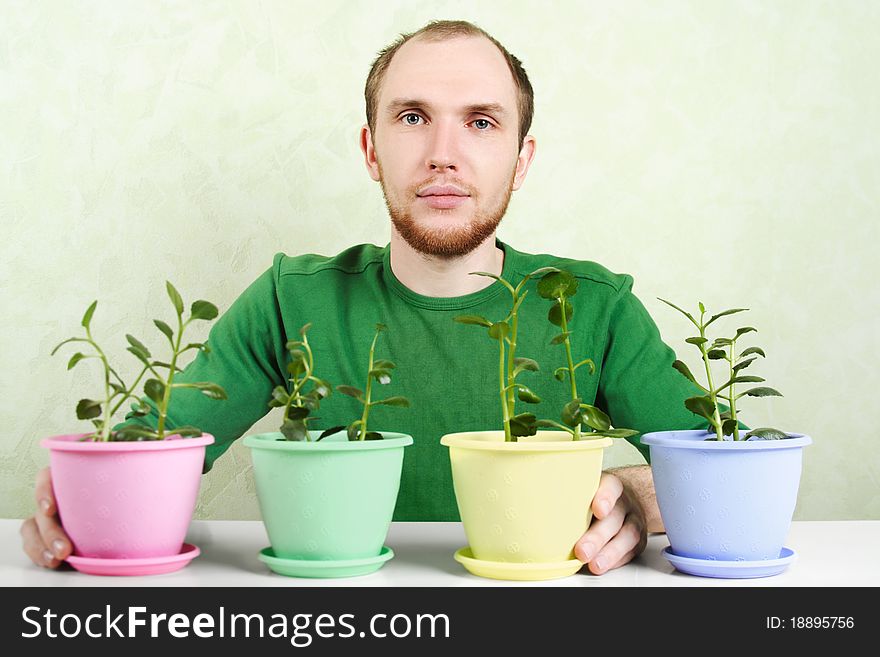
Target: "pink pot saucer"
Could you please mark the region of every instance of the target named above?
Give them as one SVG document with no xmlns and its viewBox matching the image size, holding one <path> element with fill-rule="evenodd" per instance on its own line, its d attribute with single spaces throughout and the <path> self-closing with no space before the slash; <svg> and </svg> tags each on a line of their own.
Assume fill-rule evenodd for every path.
<svg viewBox="0 0 880 657">
<path fill-rule="evenodd" d="M 138 576 L 164 574 L 180 570 L 201 553 L 200 549 L 195 545 L 184 543 L 179 554 L 167 556 L 146 558 L 116 559 L 85 557 L 71 555 L 66 560 L 71 566 L 80 572 L 93 575 L 118 576 Z"/>
</svg>

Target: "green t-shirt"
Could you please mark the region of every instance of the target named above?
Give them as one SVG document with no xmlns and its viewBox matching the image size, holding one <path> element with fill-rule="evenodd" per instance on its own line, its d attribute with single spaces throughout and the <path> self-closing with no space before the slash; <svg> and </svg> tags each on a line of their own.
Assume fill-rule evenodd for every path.
<svg viewBox="0 0 880 657">
<path fill-rule="evenodd" d="M 413 436 L 414 443 L 406 449 L 395 520 L 459 521 L 447 449 L 438 442 L 446 432 L 502 429 L 498 376 L 498 346 L 484 328 L 452 321 L 459 314 L 478 314 L 496 322 L 506 317 L 512 303 L 509 291 L 497 281 L 475 293 L 444 299 L 413 293 L 397 279 L 390 268 L 390 248 L 363 243 L 333 256 L 276 254 L 272 267 L 256 279 L 217 320 L 207 338 L 210 354 L 199 353 L 175 382 L 209 381 L 224 386 L 229 400 L 215 401 L 192 389 L 175 389 L 169 408 L 167 426 L 194 425 L 215 437 L 216 442 L 207 448 L 205 470 L 270 409 L 268 402 L 276 385 L 288 387 L 286 340 L 299 338 L 300 327 L 311 322 L 308 338 L 315 357 L 315 375 L 331 383 L 364 388 L 371 341 L 378 321 L 389 328 L 379 336 L 375 357 L 392 360 L 396 365 L 390 385 L 373 385 L 374 399 L 402 395 L 410 400 L 411 408 L 376 406 L 370 410 L 369 430 L 402 432 Z M 527 274 L 546 265 L 571 271 L 579 281 L 570 328 L 574 362 L 590 357 L 597 365 L 593 376 L 585 365 L 576 371 L 578 393 L 584 402 L 603 408 L 616 427 L 645 431 L 706 428 L 706 421 L 684 409 L 683 400 L 700 391 L 671 367 L 676 355 L 662 340 L 654 322 L 632 291 L 632 276 L 613 273 L 596 263 L 520 252 L 498 241 L 504 255 L 502 277 L 515 285 Z M 536 405 L 517 401 L 516 410 L 559 421 L 561 409 L 570 398 L 570 384 L 554 379 L 553 370 L 567 363 L 564 346 L 549 343 L 561 330 L 546 319 L 551 302 L 538 296 L 535 281 L 528 281 L 529 293 L 521 306 L 516 355 L 536 359 L 542 370 L 519 374 L 517 381 L 530 387 L 543 401 Z M 362 415 L 359 401 L 335 391 L 321 403 L 313 430 L 346 424 Z M 629 439 L 648 460 L 648 449 L 635 437 Z M 154 415 L 136 421 L 157 425 Z"/>
</svg>

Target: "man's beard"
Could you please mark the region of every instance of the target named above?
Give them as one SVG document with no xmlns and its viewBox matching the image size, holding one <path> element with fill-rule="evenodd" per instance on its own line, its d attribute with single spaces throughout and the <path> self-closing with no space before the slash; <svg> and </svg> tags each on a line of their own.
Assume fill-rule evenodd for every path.
<svg viewBox="0 0 880 657">
<path fill-rule="evenodd" d="M 469 254 L 493 234 L 506 212 L 512 193 L 515 174 L 514 170 L 501 201 L 494 208 L 482 209 L 477 207 L 469 222 L 463 226 L 452 227 L 448 226 L 423 226 L 414 218 L 407 207 L 393 203 L 389 200 L 380 166 L 380 182 L 385 200 L 393 225 L 406 243 L 416 251 L 425 255 L 447 259 L 457 258 Z M 406 190 L 406 198 L 415 198 L 417 190 L 424 187 L 424 183 Z M 471 199 L 475 200 L 477 196 L 472 194 Z"/>
</svg>

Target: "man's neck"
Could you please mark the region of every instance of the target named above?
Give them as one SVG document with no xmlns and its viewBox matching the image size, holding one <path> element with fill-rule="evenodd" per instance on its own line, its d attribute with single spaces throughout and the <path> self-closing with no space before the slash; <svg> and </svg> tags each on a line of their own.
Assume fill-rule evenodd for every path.
<svg viewBox="0 0 880 657">
<path fill-rule="evenodd" d="M 432 297 L 449 297 L 462 296 L 479 291 L 494 283 L 493 279 L 482 276 L 470 276 L 469 272 L 482 271 L 500 275 L 503 267 L 504 252 L 496 246 L 494 233 L 470 253 L 455 259 L 445 259 L 423 254 L 413 249 L 392 226 L 390 246 L 391 270 L 400 282 L 415 293 Z"/>
</svg>

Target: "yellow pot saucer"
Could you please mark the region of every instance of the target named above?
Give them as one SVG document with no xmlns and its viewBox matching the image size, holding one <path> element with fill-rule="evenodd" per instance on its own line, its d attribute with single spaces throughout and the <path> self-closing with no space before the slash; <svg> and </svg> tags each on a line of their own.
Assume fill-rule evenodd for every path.
<svg viewBox="0 0 880 657">
<path fill-rule="evenodd" d="M 571 576 L 583 567 L 584 563 L 577 559 L 558 562 L 540 563 L 523 563 L 488 561 L 474 558 L 470 547 L 466 546 L 456 551 L 453 558 L 461 564 L 471 573 L 478 576 L 495 579 L 525 581 L 536 581 L 561 578 Z"/>
</svg>

